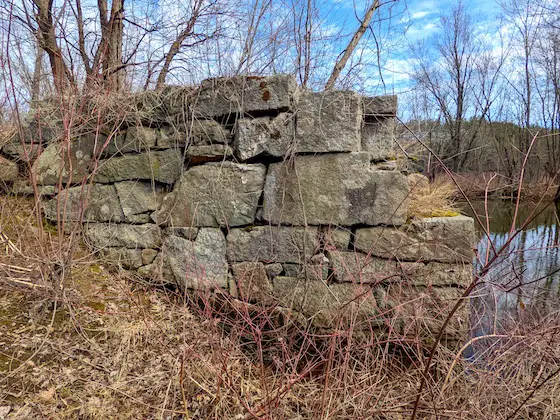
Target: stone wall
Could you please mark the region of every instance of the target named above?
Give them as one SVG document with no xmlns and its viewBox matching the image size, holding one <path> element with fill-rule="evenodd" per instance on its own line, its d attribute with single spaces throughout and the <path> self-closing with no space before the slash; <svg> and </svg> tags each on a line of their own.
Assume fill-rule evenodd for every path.
<svg viewBox="0 0 560 420">
<path fill-rule="evenodd" d="M 128 114 L 118 130 L 108 135 L 82 133 L 72 140 L 71 150 L 62 153 L 60 144 L 52 140 L 33 164 L 38 182 L 43 186 L 45 216 L 54 221 L 63 214 L 67 221 L 83 222 L 87 245 L 140 276 L 194 290 L 223 290 L 236 298 L 253 303 L 277 304 L 293 310 L 320 327 L 331 327 L 351 322 L 364 328 L 384 329 L 400 334 L 432 336 L 471 280 L 474 221 L 466 216 L 407 220 L 409 181 L 394 159 L 396 96 L 364 97 L 349 91 L 310 92 L 299 88 L 292 76 L 270 76 L 206 80 L 199 88 L 169 87 L 159 92 L 142 93 L 134 98 L 134 111 Z M 468 312 L 456 314 L 449 328 L 449 338 L 465 333 L 468 323 Z M 12 144 L 3 155 L 18 152 Z M 56 196 L 59 181 L 66 187 Z"/>
</svg>

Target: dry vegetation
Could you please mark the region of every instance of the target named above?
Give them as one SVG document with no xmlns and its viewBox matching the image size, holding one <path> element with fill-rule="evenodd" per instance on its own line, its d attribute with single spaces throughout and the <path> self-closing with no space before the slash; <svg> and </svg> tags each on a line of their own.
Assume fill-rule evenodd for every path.
<svg viewBox="0 0 560 420">
<path fill-rule="evenodd" d="M 162 288 L 149 287 L 122 271 L 109 269 L 80 247 L 76 252 L 72 272 L 64 287 L 53 288 L 43 258 L 58 259 L 56 235 L 34 225 L 33 200 L 2 196 L 0 225 L 6 242 L 2 244 L 0 272 L 0 412 L 7 419 L 62 418 L 98 418 L 331 419 L 363 418 L 398 419 L 410 417 L 425 362 L 424 353 L 413 343 L 405 344 L 373 337 L 368 343 L 353 339 L 351 330 L 320 337 L 294 327 L 271 328 L 271 312 L 239 306 L 236 317 L 227 319 L 211 305 L 184 305 L 184 296 Z M 542 319 L 528 313 L 523 327 L 514 324 L 508 334 L 474 339 L 483 349 L 484 358 L 469 364 L 455 351 L 439 347 L 417 412 L 420 418 L 507 418 L 528 398 L 514 418 L 557 418 L 560 414 L 560 378 L 555 375 L 560 365 L 560 336 L 554 313 Z M 203 302 L 210 303 L 208 296 L 199 296 Z M 38 249 L 50 250 L 39 255 Z"/>
</svg>

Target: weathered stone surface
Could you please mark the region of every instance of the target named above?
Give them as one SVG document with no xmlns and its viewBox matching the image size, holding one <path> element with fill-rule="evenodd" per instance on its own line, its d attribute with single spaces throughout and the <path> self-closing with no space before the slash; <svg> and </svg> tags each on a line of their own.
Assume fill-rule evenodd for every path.
<svg viewBox="0 0 560 420">
<path fill-rule="evenodd" d="M 54 198 L 47 201 L 43 204 L 46 219 L 53 220 L 57 220 L 57 205 L 60 209 L 60 217 L 67 221 L 87 221 L 110 222 L 122 222 L 125 220 L 116 190 L 113 185 L 107 185 L 94 184 L 90 185 L 80 186 L 69 188 L 64 190 Z"/>
<path fill-rule="evenodd" d="M 236 226 L 250 224 L 254 222 L 258 203 L 263 187 L 266 168 L 262 164 L 249 165 L 230 162 L 222 162 L 193 167 L 184 173 L 181 179 L 176 185 L 172 193 L 164 198 L 163 209 L 157 214 L 158 221 L 174 226 Z"/>
<path fill-rule="evenodd" d="M 321 240 L 326 250 L 334 250 L 347 251 L 349 246 L 352 234 L 350 230 L 346 228 L 328 227 L 323 230 Z"/>
<path fill-rule="evenodd" d="M 140 219 L 133 216 L 138 216 L 144 213 L 150 213 L 158 209 L 163 199 L 164 192 L 161 188 L 146 182 L 134 181 L 119 182 L 114 184 L 117 192 L 125 219 L 129 222 L 134 222 L 137 220 L 145 220 L 149 221 L 150 215 L 146 214 Z"/>
<path fill-rule="evenodd" d="M 189 146 L 199 146 L 221 144 L 226 144 L 231 142 L 231 135 L 230 131 L 216 121 L 211 119 L 207 120 L 201 119 L 191 119 L 185 124 L 181 124 L 177 127 L 169 127 L 162 136 L 158 139 L 157 144 L 159 148 L 168 148 L 188 145 Z"/>
<path fill-rule="evenodd" d="M 143 265 L 142 250 L 138 249 L 116 248 L 106 248 L 101 251 L 103 255 L 108 261 L 120 264 L 123 268 L 128 269 L 137 269 Z"/>
<path fill-rule="evenodd" d="M 351 225 L 360 224 L 377 225 L 381 224 L 400 225 L 406 221 L 408 184 L 404 175 L 395 171 L 376 171 L 371 168 L 367 152 L 353 154 L 332 154 L 316 156 L 298 156 L 293 159 L 293 164 L 281 163 L 271 164 L 265 181 L 263 218 L 272 224 L 287 223 L 298 225 L 317 224 Z"/>
<path fill-rule="evenodd" d="M 328 263 L 322 264 L 307 264 L 285 263 L 283 266 L 283 270 L 284 276 L 288 277 L 292 277 L 304 279 L 323 280 L 328 280 L 328 270 L 329 268 Z"/>
<path fill-rule="evenodd" d="M 377 120 L 382 117 L 395 117 L 397 112 L 398 102 L 398 97 L 395 95 L 388 95 L 384 96 L 363 97 L 363 106 L 364 118 L 366 121 Z"/>
<path fill-rule="evenodd" d="M 17 164 L 6 159 L 0 156 L 0 183 L 12 182 L 16 180 L 19 174 L 19 170 L 18 169 Z"/>
<path fill-rule="evenodd" d="M 195 240 L 199 230 L 199 228 L 191 227 L 169 227 L 164 229 L 164 236 L 177 236 L 184 239 L 191 240 Z"/>
<path fill-rule="evenodd" d="M 98 223 L 90 223 L 85 226 L 85 240 L 92 246 L 97 249 L 103 249 L 109 247 L 120 247 L 132 249 L 147 248 L 158 248 L 161 244 L 161 230 L 154 224 L 137 225 Z"/>
<path fill-rule="evenodd" d="M 152 151 L 135 155 L 130 155 L 112 158 L 101 161 L 95 179 L 98 182 L 104 183 L 131 180 L 151 180 L 163 183 L 170 184 L 175 183 L 181 174 L 183 165 L 181 160 L 183 160 L 181 151 L 173 149 L 159 151 Z"/>
<path fill-rule="evenodd" d="M 440 330 L 451 309 L 462 296 L 463 290 L 453 287 L 437 287 L 411 286 L 395 283 L 383 288 L 377 288 L 379 305 L 385 310 L 395 328 L 404 336 L 419 338 L 422 343 L 429 344 L 434 340 L 436 335 Z M 468 331 L 469 318 L 468 303 L 464 302 L 462 307 L 454 314 L 446 328 L 443 338 L 447 340 L 458 340 L 465 339 Z"/>
<path fill-rule="evenodd" d="M 411 194 L 414 194 L 418 190 L 424 190 L 429 189 L 430 185 L 429 179 L 424 175 L 420 173 L 413 173 L 406 176 L 408 181 Z"/>
<path fill-rule="evenodd" d="M 235 297 L 248 301 L 257 301 L 264 302 L 270 300 L 272 296 L 272 284 L 269 280 L 263 263 L 257 262 L 242 262 L 240 263 L 232 264 L 233 280 L 230 284 L 230 293 Z"/>
<path fill-rule="evenodd" d="M 34 194 L 34 188 L 30 184 L 28 179 L 17 179 L 12 185 L 10 189 L 13 194 L 26 196 L 24 195 L 33 196 Z M 56 186 L 52 185 L 48 185 L 46 186 L 38 186 L 38 193 L 40 197 L 48 197 L 56 195 L 58 190 Z"/>
<path fill-rule="evenodd" d="M 339 283 L 328 285 L 323 281 L 300 279 L 289 277 L 276 277 L 273 282 L 274 295 L 282 305 L 301 313 L 315 326 L 325 328 L 337 326 L 338 319 L 344 322 L 354 319 L 360 323 L 377 326 L 382 324 L 382 320 L 378 315 L 380 311 L 377 302 L 373 289 L 366 285 L 357 285 L 349 283 Z"/>
<path fill-rule="evenodd" d="M 41 153 L 33 165 L 32 169 L 35 174 L 38 184 L 43 185 L 57 185 L 60 178 L 63 184 L 70 183 L 78 184 L 82 182 L 84 177 L 88 176 L 90 169 L 90 164 L 94 156 L 95 138 L 90 136 L 80 137 L 72 141 L 70 147 L 70 152 L 68 152 L 67 147 L 58 143 L 52 143 Z"/>
<path fill-rule="evenodd" d="M 208 145 L 192 146 L 188 147 L 186 151 L 186 155 L 189 160 L 190 164 L 197 164 L 207 162 L 218 161 L 227 159 L 233 157 L 233 149 L 228 145 L 218 144 L 213 145 Z"/>
<path fill-rule="evenodd" d="M 282 113 L 275 117 L 263 117 L 251 119 L 247 118 L 238 119 L 234 139 L 234 147 L 237 157 L 242 160 L 250 159 L 263 153 L 270 156 L 283 157 L 291 148 L 295 152 L 299 151 L 294 148 L 294 114 Z"/>
<path fill-rule="evenodd" d="M 299 152 L 336 152 L 359 151 L 361 142 L 362 110 L 361 99 L 357 93 L 346 91 L 335 91 L 316 93 L 306 91 L 300 95 L 297 108 L 296 147 Z"/>
<path fill-rule="evenodd" d="M 161 253 L 164 265 L 173 276 L 173 280 L 179 287 L 203 290 L 218 288 L 227 288 L 228 282 L 228 264 L 226 258 L 226 242 L 223 234 L 219 229 L 207 228 L 201 228 L 196 236 L 196 240 L 192 241 L 176 236 L 165 236 Z"/>
<path fill-rule="evenodd" d="M 401 261 L 436 261 L 453 263 L 458 262 L 471 262 L 474 256 L 473 249 L 475 245 L 475 238 L 474 219 L 464 216 L 455 217 L 438 217 L 415 220 L 399 229 L 379 227 L 366 228 L 357 230 L 355 244 L 356 249 L 383 258 L 391 258 Z"/>
<path fill-rule="evenodd" d="M 297 86 L 295 78 L 290 75 L 275 75 L 267 77 L 244 76 L 227 78 L 214 78 L 203 81 L 201 86 L 192 100 L 192 108 L 196 117 L 216 117 L 231 114 L 239 114 L 292 109 Z"/>
<path fill-rule="evenodd" d="M 113 133 L 110 138 L 104 153 L 111 155 L 145 151 L 153 149 L 156 147 L 157 138 L 160 134 L 160 130 L 161 129 L 141 126 L 130 126 L 126 132 Z"/>
<path fill-rule="evenodd" d="M 148 265 L 152 263 L 158 255 L 158 251 L 153 249 L 142 249 L 141 252 L 142 265 Z"/>
<path fill-rule="evenodd" d="M 369 256 L 358 252 L 347 252 L 333 251 L 328 253 L 329 258 L 332 266 L 334 277 L 338 282 L 367 283 L 377 284 L 386 282 L 397 281 L 401 279 L 400 274 L 397 270 L 397 264 L 393 261 L 383 259 Z"/>
<path fill-rule="evenodd" d="M 404 280 L 413 285 L 436 286 L 455 286 L 465 288 L 473 281 L 473 268 L 471 263 L 457 264 L 449 264 L 433 262 L 428 263 L 416 262 L 400 262 L 398 265 Z"/>
<path fill-rule="evenodd" d="M 22 144 L 18 141 L 14 140 L 2 146 L 1 150 L 4 154 L 8 156 L 13 160 L 19 162 L 33 162 L 43 149 L 43 146 L 36 144 Z"/>
<path fill-rule="evenodd" d="M 376 121 L 366 122 L 362 128 L 361 141 L 362 150 L 370 153 L 372 160 L 382 160 L 395 155 L 395 149 L 396 118 L 384 118 Z"/>
<path fill-rule="evenodd" d="M 273 278 L 282 274 L 283 270 L 283 268 L 282 264 L 278 263 L 271 263 L 273 264 L 269 264 L 265 265 L 265 270 L 269 278 Z"/>
<path fill-rule="evenodd" d="M 316 227 L 258 226 L 258 227 L 243 229 L 232 229 L 227 237 L 228 247 L 228 259 L 231 261 L 260 261 L 266 263 L 278 262 L 281 263 L 298 263 L 308 261 L 313 255 L 318 246 L 317 231 Z"/>
</svg>

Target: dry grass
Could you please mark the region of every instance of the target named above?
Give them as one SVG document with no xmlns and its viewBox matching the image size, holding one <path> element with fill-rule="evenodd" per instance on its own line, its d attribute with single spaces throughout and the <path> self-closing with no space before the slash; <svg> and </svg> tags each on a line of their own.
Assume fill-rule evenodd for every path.
<svg viewBox="0 0 560 420">
<path fill-rule="evenodd" d="M 408 218 L 414 218 L 437 217 L 449 217 L 459 215 L 459 211 L 453 202 L 457 192 L 456 186 L 450 181 L 443 177 L 436 178 L 435 182 L 429 183 L 427 179 L 421 175 L 414 174 L 409 176 L 409 184 L 411 190 L 408 211 Z"/>
<path fill-rule="evenodd" d="M 14 246 L 1 248 L 0 269 L 0 412 L 9 410 L 8 419 L 70 418 L 253 419 L 409 419 L 426 359 L 413 343 L 400 346 L 372 335 L 370 341 L 355 340 L 350 329 L 320 336 L 293 326 L 274 327 L 271 322 L 272 311 L 241 304 L 236 307 L 236 316 L 226 319 L 209 295 L 199 295 L 202 306 L 187 306 L 181 294 L 160 288 L 146 287 L 126 272 L 112 271 L 82 248 L 78 249 L 64 287 L 52 288 L 43 258 L 58 258 L 56 235 L 34 227 L 33 201 L 0 196 L 2 231 Z M 557 315 L 540 318 L 527 313 L 526 323 L 498 336 L 474 340 L 486 350 L 484 359 L 468 364 L 457 351 L 439 347 L 420 405 L 419 417 L 433 419 L 506 419 L 530 395 L 515 419 L 554 419 L 560 417 L 560 377 L 550 377 L 560 366 L 560 332 Z M 12 280 L 26 276 L 27 285 Z"/>
</svg>

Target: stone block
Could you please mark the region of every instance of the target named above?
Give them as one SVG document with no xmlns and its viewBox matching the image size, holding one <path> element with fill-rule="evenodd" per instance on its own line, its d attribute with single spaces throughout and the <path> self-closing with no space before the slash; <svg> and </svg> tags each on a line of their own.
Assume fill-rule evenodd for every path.
<svg viewBox="0 0 560 420">
<path fill-rule="evenodd" d="M 273 263 L 265 265 L 265 270 L 269 278 L 273 278 L 277 276 L 281 275 L 284 269 L 281 263 Z"/>
<path fill-rule="evenodd" d="M 173 184 L 178 180 L 181 174 L 183 166 L 183 159 L 181 151 L 173 149 L 159 151 L 152 151 L 135 155 L 130 155 L 119 157 L 114 157 L 100 161 L 98 170 L 95 176 L 95 181 L 105 183 L 132 180 L 140 180 L 155 181 L 167 184 Z"/>
<path fill-rule="evenodd" d="M 228 264 L 226 258 L 226 240 L 220 229 L 210 228 L 200 228 L 194 242 L 177 236 L 168 236 L 164 238 L 161 254 L 163 259 L 164 273 L 170 273 L 173 282 L 182 288 L 205 290 L 219 288 L 228 288 Z"/>
<path fill-rule="evenodd" d="M 360 96 L 353 92 L 334 91 L 315 93 L 306 91 L 300 95 L 297 110 L 297 117 L 295 146 L 298 152 L 314 152 L 318 153 L 331 152 L 352 152 L 359 151 L 361 146 L 362 106 Z"/>
<path fill-rule="evenodd" d="M 366 122 L 378 120 L 381 118 L 395 117 L 397 113 L 398 101 L 398 97 L 395 95 L 384 95 L 386 96 L 363 97 L 363 108 L 364 118 Z"/>
<path fill-rule="evenodd" d="M 475 237 L 474 219 L 464 216 L 438 217 L 415 220 L 399 229 L 380 227 L 365 228 L 356 230 L 355 249 L 383 258 L 390 258 L 400 261 L 436 261 L 450 263 L 462 262 L 471 263 L 474 257 Z"/>
<path fill-rule="evenodd" d="M 325 250 L 334 250 L 347 251 L 349 247 L 352 235 L 350 229 L 346 228 L 341 228 L 329 226 L 324 228 L 320 234 L 322 243 Z"/>
<path fill-rule="evenodd" d="M 258 261 L 266 263 L 299 263 L 307 261 L 313 256 L 318 246 L 317 227 L 261 226 L 251 228 L 239 229 L 232 229 L 227 237 L 228 247 L 228 261 Z"/>
<path fill-rule="evenodd" d="M 43 146 L 35 143 L 33 144 L 22 144 L 18 141 L 12 141 L 2 146 L 1 151 L 12 160 L 18 162 L 33 162 L 41 152 L 43 150 Z"/>
<path fill-rule="evenodd" d="M 438 287 L 412 286 L 396 283 L 377 290 L 379 305 L 387 314 L 396 330 L 405 337 L 413 337 L 420 340 L 424 345 L 431 345 L 434 341 L 454 305 L 462 298 L 463 290 L 453 287 Z M 451 341 L 458 340 L 464 340 L 468 337 L 469 325 L 469 306 L 468 299 L 464 299 L 462 306 L 452 317 L 446 329 L 442 339 Z"/>
<path fill-rule="evenodd" d="M 18 168 L 16 163 L 10 161 L 0 156 L 0 184 L 10 182 L 10 183 L 14 181 L 18 178 L 19 172 Z"/>
<path fill-rule="evenodd" d="M 147 182 L 135 181 L 125 181 L 114 184 L 122 209 L 126 222 L 134 223 L 139 220 L 150 220 L 150 215 L 145 213 L 150 213 L 158 209 L 163 199 L 164 193 L 162 188 Z M 134 216 L 139 216 L 144 214 L 145 217 L 139 218 Z"/>
<path fill-rule="evenodd" d="M 199 230 L 199 228 L 191 227 L 169 227 L 164 229 L 164 236 L 177 236 L 184 239 L 191 240 L 195 240 Z"/>
<path fill-rule="evenodd" d="M 155 248 L 159 248 L 161 244 L 161 229 L 154 224 L 136 225 L 103 223 L 90 223 L 85 226 L 85 238 L 87 243 L 97 249 L 103 249 L 109 247 L 119 247 L 132 249 Z"/>
<path fill-rule="evenodd" d="M 193 167 L 184 173 L 172 192 L 164 200 L 162 209 L 157 216 L 158 221 L 172 226 L 189 226 L 200 227 L 235 226 L 253 224 L 263 187 L 266 167 L 260 164 L 249 165 L 230 162 L 222 162 Z"/>
<path fill-rule="evenodd" d="M 57 185 L 60 178 L 63 184 L 78 184 L 82 182 L 84 178 L 88 176 L 90 172 L 90 165 L 95 154 L 95 137 L 91 136 L 86 136 L 77 138 L 71 142 L 69 152 L 66 146 L 59 143 L 52 143 L 39 155 L 32 168 L 39 185 Z"/>
<path fill-rule="evenodd" d="M 104 151 L 105 154 L 112 155 L 146 151 L 155 149 L 158 136 L 160 136 L 160 129 L 142 126 L 130 126 L 126 132 L 113 133 L 109 139 L 107 146 Z"/>
<path fill-rule="evenodd" d="M 142 252 L 143 250 L 138 249 L 116 248 L 106 248 L 102 250 L 102 254 L 106 260 L 112 263 L 117 263 L 125 269 L 137 269 L 143 265 Z"/>
<path fill-rule="evenodd" d="M 141 252 L 142 265 L 148 265 L 152 263 L 158 255 L 158 251 L 154 249 L 142 249 Z"/>
<path fill-rule="evenodd" d="M 473 279 L 473 268 L 472 263 L 467 263 L 451 264 L 432 262 L 427 263 L 419 262 L 400 262 L 398 265 L 404 280 L 413 285 L 436 286 L 452 286 L 462 288 L 467 288 Z"/>
<path fill-rule="evenodd" d="M 397 265 L 394 261 L 373 257 L 357 252 L 350 252 L 330 251 L 328 255 L 332 267 L 334 278 L 339 282 L 366 283 L 378 284 L 387 282 L 400 281 L 401 277 L 397 269 Z"/>
<path fill-rule="evenodd" d="M 282 113 L 275 117 L 263 117 L 251 119 L 247 118 L 238 119 L 235 131 L 234 142 L 234 147 L 237 157 L 243 161 L 257 156 L 263 154 L 270 156 L 281 157 L 285 156 L 290 149 L 297 151 L 293 148 L 294 144 L 294 114 Z"/>
<path fill-rule="evenodd" d="M 45 213 L 45 217 L 50 220 L 57 220 L 57 207 L 60 209 L 60 220 L 71 221 L 120 222 L 124 222 L 125 219 L 115 187 L 112 185 L 91 184 L 93 185 L 78 186 L 62 190 L 57 196 L 43 203 L 43 209 Z"/>
<path fill-rule="evenodd" d="M 395 156 L 396 134 L 396 118 L 384 118 L 374 121 L 366 122 L 362 128 L 361 141 L 361 149 L 370 153 L 371 159 L 377 161 L 386 159 Z"/>
<path fill-rule="evenodd" d="M 326 224 L 349 226 L 358 224 L 377 225 L 381 224 L 400 225 L 406 221 L 408 186 L 405 176 L 396 171 L 377 171 L 371 168 L 368 153 L 333 154 L 314 156 L 296 156 L 293 161 L 271 164 L 266 179 L 264 195 L 263 219 L 273 224 L 315 225 Z"/>
<path fill-rule="evenodd" d="M 270 301 L 272 294 L 272 284 L 269 280 L 263 263 L 257 262 L 242 262 L 240 263 L 232 264 L 233 280 L 230 284 L 230 293 L 235 297 L 251 302 L 256 301 L 263 302 Z"/>
<path fill-rule="evenodd" d="M 266 77 L 252 76 L 229 77 L 208 79 L 202 82 L 201 86 L 192 97 L 191 107 L 196 117 L 210 118 L 224 116 L 232 114 L 245 114 L 258 113 L 292 109 L 297 85 L 295 78 L 290 75 L 275 75 Z"/>
<path fill-rule="evenodd" d="M 300 279 L 291 277 L 276 277 L 273 282 L 274 297 L 279 301 L 280 305 L 294 310 L 304 315 L 315 327 L 326 328 L 340 327 L 351 321 L 357 322 L 356 327 L 378 326 L 383 324 L 383 319 L 379 316 L 380 312 L 375 291 L 367 285 L 359 285 L 348 283 L 339 283 L 328 285 L 324 281 Z"/>
<path fill-rule="evenodd" d="M 160 148 L 167 148 L 189 146 L 204 146 L 220 144 L 227 144 L 231 142 L 231 132 L 216 121 L 211 119 L 207 120 L 203 119 L 192 119 L 184 123 L 165 128 L 165 134 L 158 138 L 157 145 Z"/>
</svg>

